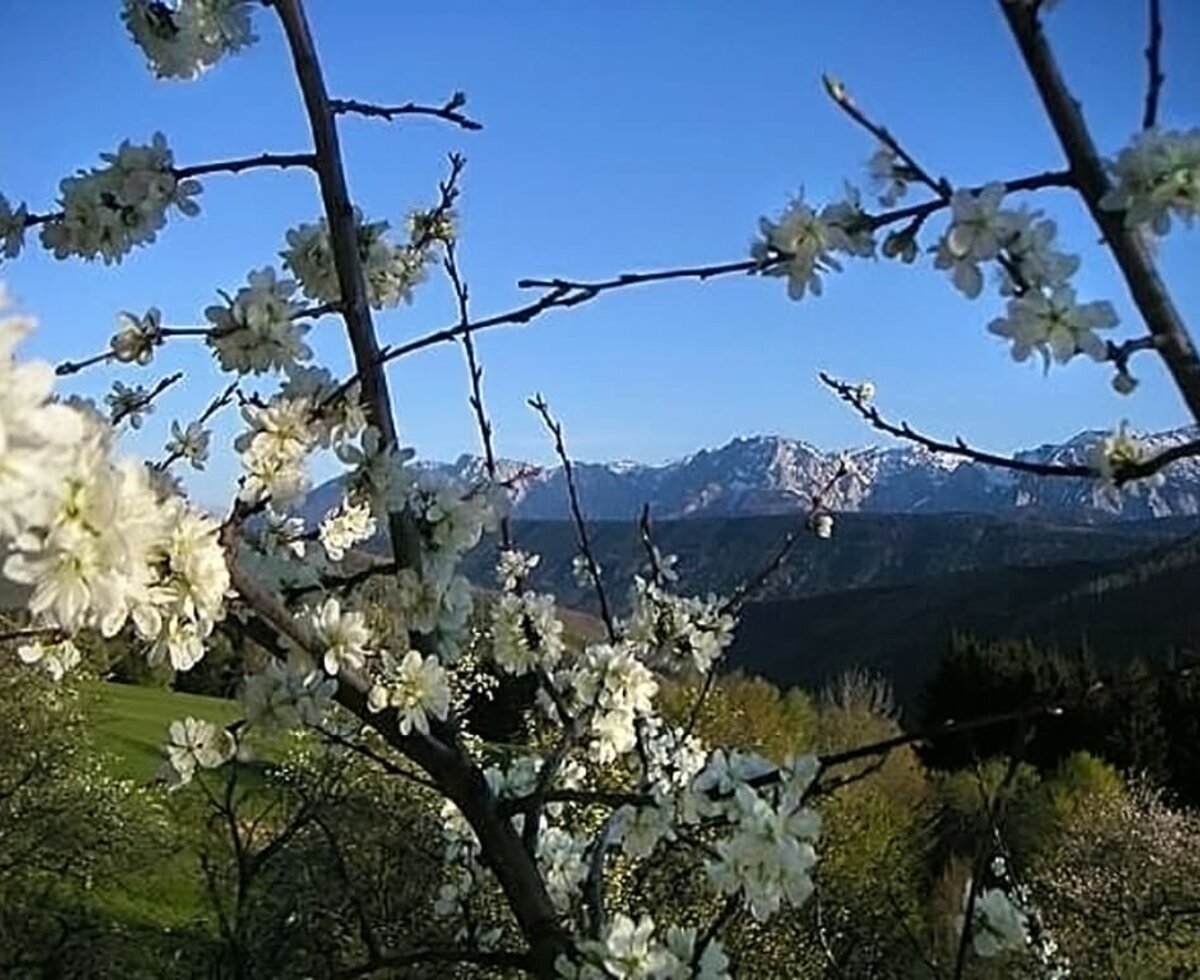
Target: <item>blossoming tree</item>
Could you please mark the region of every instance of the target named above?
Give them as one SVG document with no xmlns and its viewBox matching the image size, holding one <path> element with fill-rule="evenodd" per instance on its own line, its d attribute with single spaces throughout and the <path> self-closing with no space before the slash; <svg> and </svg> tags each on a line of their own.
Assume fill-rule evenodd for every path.
<svg viewBox="0 0 1200 980">
<path fill-rule="evenodd" d="M 454 247 L 460 156 L 453 157 L 436 206 L 413 213 L 403 234 L 358 212 L 347 188 L 337 125 L 342 115 L 427 116 L 474 130 L 460 93 L 441 105 L 379 105 L 329 97 L 301 0 L 125 0 L 121 17 L 159 79 L 194 79 L 255 41 L 253 18 L 274 16 L 288 43 L 312 135 L 311 151 L 178 166 L 163 134 L 101 155 L 101 164 L 63 180 L 56 207 L 38 212 L 0 197 L 0 238 L 6 258 L 17 258 L 32 228 L 55 257 L 116 262 L 163 231 L 170 211 L 194 217 L 203 176 L 262 168 L 305 167 L 317 176 L 322 216 L 284 233 L 281 269 L 267 264 L 205 311 L 206 328 L 168 328 L 158 310 L 121 314 L 119 330 L 103 352 L 56 368 L 64 376 L 105 361 L 150 366 L 160 345 L 188 335 L 206 342 L 229 381 L 196 421 L 174 424 L 163 458 L 149 463 L 121 457 L 117 440 L 179 376 L 112 391 L 107 408 L 53 395 L 54 367 L 15 356 L 32 320 L 15 313 L 0 323 L 0 553 L 4 578 L 24 589 L 27 624 L 15 633 L 20 658 L 60 676 L 78 664 L 80 634 L 127 635 L 150 660 L 183 672 L 196 665 L 223 618 L 235 615 L 275 658 L 243 682 L 244 721 L 226 730 L 188 718 L 170 726 L 166 776 L 176 784 L 232 762 L 248 731 L 280 726 L 324 729 L 352 741 L 368 731 L 387 744 L 395 771 L 436 790 L 444 806 L 444 880 L 432 909 L 457 929 L 453 948 L 372 950 L 364 970 L 429 960 L 456 961 L 550 977 L 719 979 L 732 970 L 719 936 L 732 915 L 765 921 L 813 892 L 821 794 L 836 791 L 838 766 L 882 755 L 921 732 L 833 755 L 768 760 L 699 743 L 690 725 L 671 726 L 655 710 L 660 677 L 685 670 L 712 679 L 754 581 L 727 599 L 681 597 L 644 521 L 648 570 L 633 583 L 629 615 L 615 616 L 592 552 L 560 425 L 542 399 L 533 399 L 566 468 L 579 545 L 576 572 L 596 590 L 607 637 L 571 650 L 554 599 L 525 588 L 537 557 L 518 550 L 507 524 L 472 335 L 640 283 L 741 274 L 785 277 L 792 299 L 817 296 L 845 259 L 882 257 L 912 264 L 926 254 L 967 298 L 981 295 L 991 269 L 1007 307 L 987 328 L 1011 343 L 1012 357 L 1061 364 L 1079 355 L 1112 365 L 1116 390 L 1133 392 L 1132 358 L 1151 351 L 1161 357 L 1193 416 L 1200 420 L 1200 357 L 1152 262 L 1149 243 L 1200 210 L 1200 133 L 1158 129 L 1159 5 L 1151 1 L 1150 81 L 1143 129 L 1111 160 L 1103 159 L 1060 75 L 1041 24 L 1051 0 L 998 0 L 1068 160 L 1065 168 L 960 189 L 926 169 L 835 80 L 825 80 L 831 99 L 879 143 L 870 163 L 878 209 L 852 187 L 844 200 L 817 207 L 799 198 L 761 226 L 751 257 L 710 266 L 627 274 L 600 281 L 522 280 L 536 297 L 519 308 L 473 319 Z M 466 488 L 436 483 L 400 443 L 385 365 L 447 341 L 463 345 L 490 481 Z M 1013 197 L 1047 188 L 1072 188 L 1091 214 L 1133 297 L 1148 333 L 1118 342 L 1105 338 L 1118 321 L 1107 301 L 1080 298 L 1070 282 L 1080 260 L 1059 248 L 1054 221 Z M 1200 452 L 1200 440 L 1148 457 L 1122 428 L 1088 462 L 1067 466 L 1006 459 L 888 422 L 872 404 L 873 388 L 823 377 L 872 426 L 944 452 L 1049 475 L 1091 476 L 1118 487 Z M 965 903 L 958 962 L 1030 944 L 1049 962 L 1053 951 L 999 846 L 981 852 Z M 683 922 L 613 911 L 606 874 L 613 862 L 651 862 L 666 845 L 686 850 L 716 901 L 711 921 Z M 188 503 L 171 469 L 208 459 L 211 416 L 236 401 L 246 425 L 233 444 L 243 471 L 227 515 L 215 518 Z M 505 677 L 533 683 L 542 725 L 521 754 L 499 754 L 463 722 L 467 700 Z M 462 315 L 455 325 L 402 344 L 380 345 L 372 316 L 405 300 L 435 266 L 447 273 Z M 464 652 L 473 596 L 458 561 L 491 528 L 499 528 L 498 596 L 487 606 L 491 641 L 483 658 Z M 295 515 L 318 453 L 344 466 L 344 499 L 311 529 Z M 341 379 L 315 364 L 304 335 L 322 317 L 341 321 L 353 353 L 354 373 Z M 382 630 L 377 610 L 356 607 L 357 584 L 386 575 L 398 597 Z M 383 530 L 393 554 L 350 572 L 348 553 Z M 818 537 L 829 537 L 834 521 L 817 496 L 805 521 Z M 507 912 L 482 924 L 475 912 L 482 895 L 498 896 Z M 244 381 L 264 377 L 280 382 L 270 398 L 248 393 Z M 765 577 L 797 541 L 790 535 Z M 899 205 L 914 188 L 924 199 Z"/>
</svg>

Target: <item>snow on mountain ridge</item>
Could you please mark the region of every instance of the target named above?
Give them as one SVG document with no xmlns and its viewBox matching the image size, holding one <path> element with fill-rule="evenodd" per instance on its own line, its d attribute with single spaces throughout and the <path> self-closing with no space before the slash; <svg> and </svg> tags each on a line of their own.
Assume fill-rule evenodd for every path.
<svg viewBox="0 0 1200 980">
<path fill-rule="evenodd" d="M 857 447 L 840 453 L 824 451 L 804 441 L 775 436 L 738 437 L 718 448 L 703 450 L 663 464 L 572 462 L 586 513 L 593 519 L 633 519 L 646 502 L 657 519 L 803 512 L 813 496 L 828 485 L 843 457 L 852 469 L 824 499 L 834 511 L 995 513 L 1020 511 L 1085 521 L 1200 513 L 1200 459 L 1185 459 L 1168 468 L 1162 485 L 1113 498 L 1096 480 L 1044 478 L 990 467 L 915 445 Z M 500 461 L 501 479 L 514 479 L 513 512 L 518 518 L 561 519 L 567 516 L 565 480 L 559 466 L 540 467 L 511 460 Z M 1106 433 L 1087 430 L 1060 444 L 1047 444 L 1017 453 L 1015 458 L 1043 462 L 1080 462 Z M 486 475 L 481 458 L 465 454 L 453 463 L 424 462 L 423 466 L 462 483 L 476 483 Z M 1195 427 L 1145 435 L 1146 448 L 1153 453 L 1197 436 Z"/>
</svg>

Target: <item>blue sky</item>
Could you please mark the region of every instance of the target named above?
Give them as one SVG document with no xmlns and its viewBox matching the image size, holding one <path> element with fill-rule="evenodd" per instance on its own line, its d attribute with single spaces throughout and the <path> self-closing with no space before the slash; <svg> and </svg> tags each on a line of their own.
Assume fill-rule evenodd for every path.
<svg viewBox="0 0 1200 980">
<path fill-rule="evenodd" d="M 385 102 L 437 102 L 461 88 L 485 130 L 468 134 L 429 120 L 398 125 L 350 118 L 341 126 L 352 192 L 370 218 L 400 221 L 411 206 L 432 203 L 447 151 L 466 153 L 461 252 L 476 315 L 495 313 L 529 299 L 514 285 L 521 276 L 586 276 L 743 258 L 760 214 L 774 214 L 801 185 L 818 201 L 839 195 L 845 177 L 862 183 L 872 141 L 837 112 L 821 92 L 821 71 L 833 73 L 933 171 L 964 185 L 1060 167 L 1062 158 L 994 2 L 956 0 L 728 3 L 711 0 L 409 4 L 391 0 L 309 0 L 310 13 L 333 95 Z M 551 450 L 524 398 L 543 391 L 566 424 L 570 448 L 579 458 L 660 461 L 750 433 L 779 433 L 833 448 L 876 440 L 814 380 L 818 369 L 877 382 L 881 407 L 922 427 L 1006 451 L 1129 420 L 1148 430 L 1183 424 L 1187 416 L 1161 370 L 1146 357 L 1135 364 L 1144 384 L 1131 399 L 1111 393 L 1108 370 L 1079 360 L 1044 377 L 1037 364 L 1016 365 L 984 326 L 1002 307 L 993 290 L 974 303 L 961 298 L 941 272 L 860 261 L 828 279 L 824 297 L 792 304 L 778 280 L 746 279 L 640 287 L 478 338 L 501 454 L 544 462 Z M 0 191 L 39 210 L 51 207 L 59 179 L 121 141 L 165 131 L 181 165 L 262 152 L 306 150 L 307 130 L 280 30 L 267 9 L 254 14 L 262 42 L 193 83 L 156 82 L 123 32 L 116 0 L 11 0 L 0 13 L 1 36 L 20 49 L 25 72 L 6 98 Z M 160 306 L 170 323 L 199 323 L 217 288 L 236 289 L 250 269 L 275 262 L 287 228 L 318 215 L 316 184 L 304 171 L 207 178 L 200 219 L 173 218 L 158 243 L 114 268 L 53 260 L 34 247 L 0 271 L 11 293 L 42 322 L 30 351 L 54 359 L 101 350 L 120 310 Z M 1064 70 L 1106 152 L 1118 149 L 1139 125 L 1144 87 L 1144 4 L 1130 0 L 1064 0 L 1048 19 Z M 477 448 L 460 349 L 448 345 L 397 364 L 390 372 L 404 440 L 430 458 L 449 458 Z M 149 375 L 129 368 L 77 378 L 70 388 L 98 396 L 117 377 L 144 383 L 180 366 L 191 378 L 164 398 L 134 447 L 156 453 L 170 419 L 194 416 L 222 382 L 203 348 L 183 342 L 163 350 Z M 1076 282 L 1082 298 L 1111 298 L 1122 317 L 1121 337 L 1142 334 L 1122 284 L 1077 203 L 1053 193 L 1035 201 L 1059 220 L 1063 243 L 1085 257 Z M 1161 115 L 1166 126 L 1195 126 L 1200 66 L 1190 55 L 1200 34 L 1200 4 L 1165 0 L 1167 81 Z M 447 289 L 434 280 L 412 306 L 378 317 L 383 341 L 410 339 L 455 320 Z M 1160 249 L 1161 266 L 1187 319 L 1200 313 L 1197 233 L 1179 232 Z M 193 485 L 205 502 L 222 500 L 236 466 L 221 452 Z M 321 358 L 340 374 L 347 368 L 346 343 L 331 319 L 313 334 Z M 237 428 L 231 411 L 217 429 L 226 440 Z"/>
</svg>

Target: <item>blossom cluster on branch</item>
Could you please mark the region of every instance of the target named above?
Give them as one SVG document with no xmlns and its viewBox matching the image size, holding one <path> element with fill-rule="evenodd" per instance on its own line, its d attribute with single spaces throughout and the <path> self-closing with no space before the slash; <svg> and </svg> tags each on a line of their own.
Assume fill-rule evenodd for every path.
<svg viewBox="0 0 1200 980">
<path fill-rule="evenodd" d="M 16 656 L 58 678 L 79 664 L 81 634 L 126 635 L 141 645 L 149 662 L 189 670 L 234 602 L 239 619 L 271 634 L 271 659 L 242 683 L 243 721 L 228 729 L 188 717 L 170 726 L 164 774 L 173 786 L 237 760 L 241 726 L 328 730 L 337 703 L 354 715 L 348 739 L 374 732 L 443 799 L 442 882 L 432 911 L 455 925 L 457 940 L 479 955 L 545 939 L 528 922 L 552 923 L 550 971 L 575 980 L 723 980 L 735 968 L 717 933 L 727 918 L 744 913 L 759 924 L 805 903 L 814 891 L 822 820 L 814 807 L 828 760 L 805 754 L 779 761 L 707 744 L 659 710 L 666 677 L 705 678 L 696 713 L 732 641 L 744 590 L 728 599 L 679 595 L 673 557 L 661 555 L 642 526 L 651 568 L 633 579 L 626 616 L 612 614 L 573 483 L 569 485 L 580 545 L 574 574 L 601 601 L 606 636 L 573 642 L 555 598 L 527 585 L 540 560 L 512 544 L 471 347 L 472 397 L 489 456 L 489 479 L 466 487 L 417 466 L 397 435 L 370 312 L 404 303 L 440 258 L 460 303 L 461 323 L 432 338 L 471 340 L 467 290 L 454 262 L 456 179 L 463 161 L 454 156 L 439 206 L 409 215 L 406 241 L 390 241 L 388 222 L 369 222 L 348 203 L 286 233 L 281 274 L 267 264 L 205 312 L 206 328 L 167 328 L 158 309 L 123 314 L 105 352 L 62 373 L 101 361 L 145 367 L 169 335 L 200 334 L 233 381 L 197 420 L 172 425 L 166 460 L 153 467 L 117 456 L 117 426 L 140 427 L 174 375 L 149 388 L 116 382 L 106 418 L 88 402 L 54 398 L 50 364 L 17 362 L 15 350 L 32 325 L 16 315 L 0 318 L 0 574 L 26 591 L 30 625 Z M 785 278 L 792 299 L 818 294 L 846 257 L 915 260 L 923 251 L 969 299 L 981 296 L 989 269 L 1007 308 L 988 325 L 1018 359 L 1063 364 L 1079 354 L 1118 364 L 1118 390 L 1132 391 L 1127 356 L 1154 343 L 1107 344 L 1098 333 L 1117 326 L 1111 304 L 1078 300 L 1072 281 L 1081 261 L 1058 247 L 1056 223 L 1038 209 L 1005 206 L 1014 193 L 1073 184 L 1068 172 L 960 189 L 929 175 L 886 130 L 868 121 L 839 83 L 826 82 L 833 99 L 881 141 L 868 167 L 882 212 L 869 211 L 857 187 L 823 207 L 797 196 L 776 219 L 762 218 L 749 261 L 579 285 L 556 280 L 537 304 L 480 323 L 518 322 L 635 282 L 749 271 Z M 113 262 L 157 236 L 171 207 L 194 216 L 199 173 L 303 162 L 316 170 L 324 191 L 339 190 L 330 151 L 179 169 L 161 133 L 145 146 L 126 141 L 97 167 L 63 180 L 58 212 L 38 215 L 0 195 L 0 252 L 14 259 L 33 225 L 52 254 Z M 1165 235 L 1174 221 L 1191 224 L 1200 205 L 1200 135 L 1149 126 L 1106 167 L 1111 184 L 1099 206 L 1123 213 L 1126 226 Z M 126 0 L 121 17 L 157 77 L 191 79 L 253 42 L 250 0 Z M 669 850 L 690 853 L 696 878 L 722 912 L 711 923 L 607 909 L 606 865 L 653 863 Z M 222 523 L 186 502 L 168 468 L 178 459 L 200 469 L 212 451 L 208 418 L 236 395 L 245 427 L 232 442 L 242 470 L 231 514 Z M 1030 946 L 1037 915 L 1018 886 L 997 871 L 988 887 L 969 891 L 961 928 L 980 957 Z M 512 682 L 532 690 L 528 738 L 518 745 L 488 743 L 467 725 L 470 703 Z M 337 112 L 307 66 L 310 43 L 298 1 L 277 1 L 315 126 L 332 126 Z M 343 382 L 313 362 L 308 321 L 339 313 L 355 348 L 355 373 Z M 342 468 L 342 496 L 313 527 L 299 513 L 318 453 Z M 474 593 L 461 569 L 463 556 L 497 528 L 502 532 L 494 596 Z M 1090 468 L 1110 484 L 1144 456 L 1123 426 L 1099 447 Z M 391 545 L 394 559 L 353 571 L 359 546 L 378 537 Z M 833 534 L 833 517 L 816 496 L 806 525 L 820 538 Z M 551 428 L 570 480 L 561 430 L 540 398 L 531 402 Z M 871 419 L 869 382 L 842 394 Z M 386 573 L 386 605 L 356 586 Z M 921 246 L 918 236 L 938 214 L 947 220 L 934 242 Z M 918 184 L 934 195 L 923 203 L 895 207 Z M 485 642 L 471 645 L 470 618 L 479 605 Z M 1021 0 L 1026 17 L 1050 4 Z"/>
</svg>

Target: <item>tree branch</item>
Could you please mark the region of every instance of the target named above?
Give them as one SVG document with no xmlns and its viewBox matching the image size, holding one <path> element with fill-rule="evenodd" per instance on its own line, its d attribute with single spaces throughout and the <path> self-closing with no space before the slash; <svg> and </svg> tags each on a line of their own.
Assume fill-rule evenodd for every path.
<svg viewBox="0 0 1200 980">
<path fill-rule="evenodd" d="M 470 118 L 458 110 L 467 104 L 464 92 L 456 92 L 441 106 L 422 105 L 411 101 L 397 105 L 384 105 L 352 99 L 334 99 L 329 103 L 333 114 L 353 114 L 392 121 L 399 116 L 418 116 L 435 117 L 451 123 L 469 131 L 477 131 L 483 128 L 482 124 Z"/>
<path fill-rule="evenodd" d="M 274 154 L 265 152 L 254 156 L 226 160 L 171 169 L 176 179 L 181 180 L 216 173 L 228 173 L 237 174 L 251 169 L 264 168 L 286 168 L 300 166 L 315 169 L 317 164 L 317 156 L 311 153 Z"/>
<path fill-rule="evenodd" d="M 1138 230 L 1125 227 L 1125 212 L 1104 210 L 1099 203 L 1111 186 L 1103 163 L 1084 120 L 1080 105 L 1069 93 L 1035 11 L 1026 4 L 998 1 L 1068 160 L 1082 197 L 1116 260 L 1135 303 L 1150 332 L 1159 340 L 1158 350 L 1194 419 L 1200 424 L 1200 361 L 1193 341 L 1169 293 Z"/>
<path fill-rule="evenodd" d="M 1142 129 L 1151 129 L 1156 125 L 1161 91 L 1165 78 L 1161 68 L 1161 49 L 1163 37 L 1163 29 L 1160 0 L 1149 0 L 1148 6 L 1149 18 L 1149 38 L 1145 52 L 1148 80 L 1142 124 Z"/>
<path fill-rule="evenodd" d="M 528 400 L 529 406 L 537 412 L 554 438 L 556 453 L 562 465 L 567 487 L 571 512 L 577 535 L 579 549 L 585 560 L 599 604 L 601 615 L 610 642 L 616 642 L 618 634 L 599 567 L 592 548 L 580 500 L 571 460 L 566 450 L 562 425 L 550 414 L 549 405 L 540 394 Z"/>
<path fill-rule="evenodd" d="M 1048 477 L 1098 478 L 1098 471 L 1090 465 L 1043 463 L 1004 456 L 972 448 L 960 436 L 952 443 L 939 440 L 914 430 L 907 422 L 894 423 L 887 420 L 863 398 L 858 387 L 821 372 L 818 378 L 873 428 L 936 452 L 971 460 L 993 467 Z M 1179 444 L 1136 463 L 1122 465 L 1112 477 L 1118 485 L 1150 476 L 1181 459 L 1200 456 L 1200 438 Z"/>
</svg>

